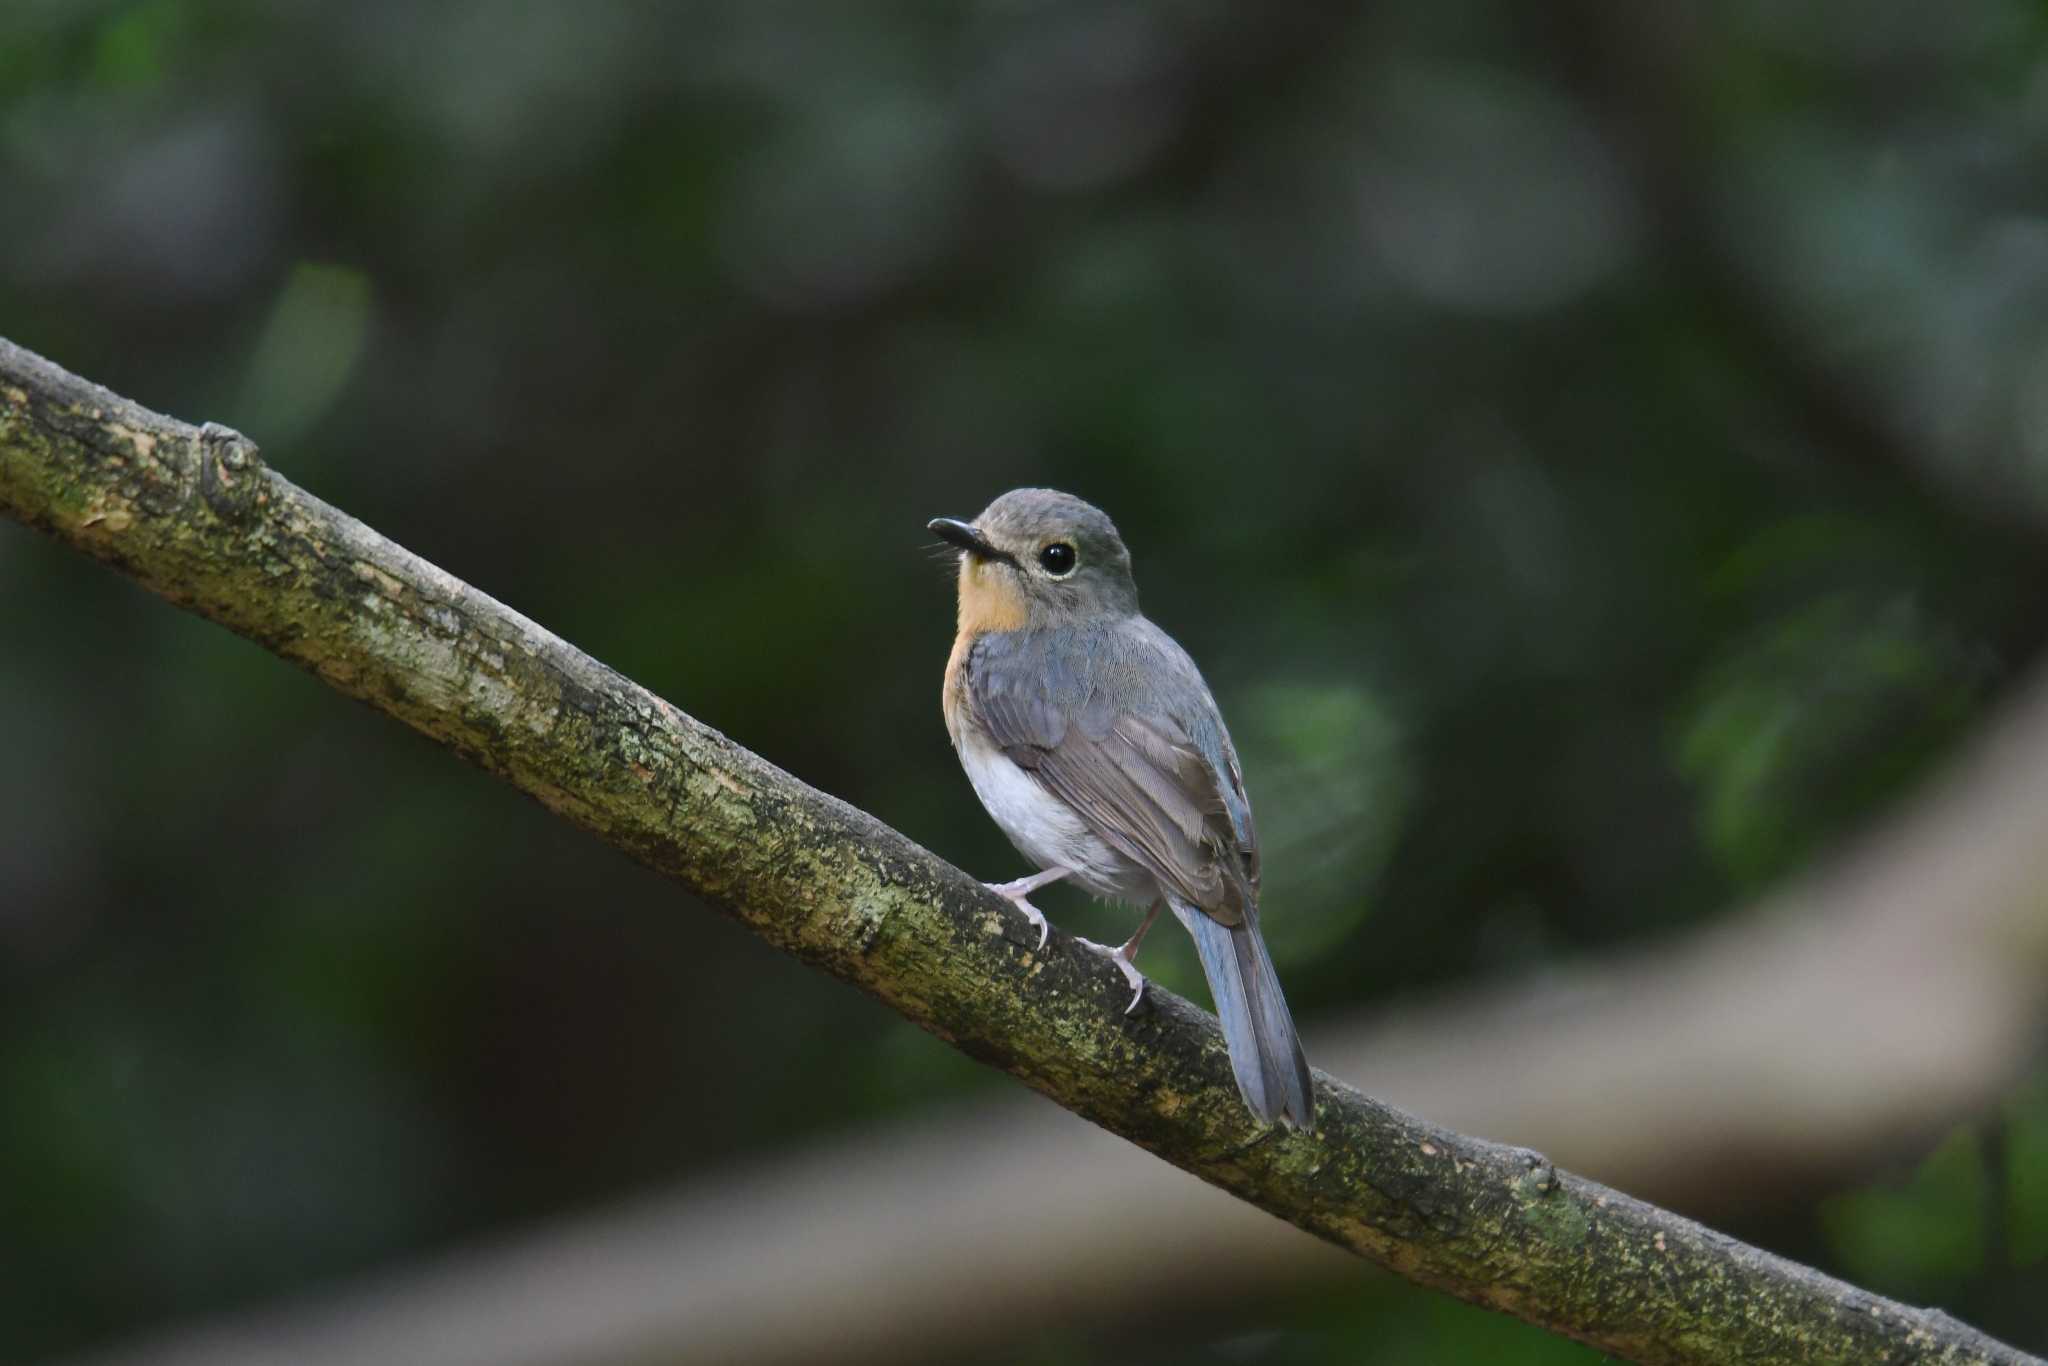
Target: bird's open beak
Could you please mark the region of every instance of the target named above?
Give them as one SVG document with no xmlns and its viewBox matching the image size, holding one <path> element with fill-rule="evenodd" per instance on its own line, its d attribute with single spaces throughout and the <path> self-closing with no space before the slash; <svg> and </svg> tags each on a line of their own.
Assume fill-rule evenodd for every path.
<svg viewBox="0 0 2048 1366">
<path fill-rule="evenodd" d="M 937 518 L 927 524 L 928 530 L 945 541 L 982 560 L 991 560 L 1014 564 L 1014 557 L 990 543 L 981 532 L 969 523 L 950 518 Z"/>
</svg>

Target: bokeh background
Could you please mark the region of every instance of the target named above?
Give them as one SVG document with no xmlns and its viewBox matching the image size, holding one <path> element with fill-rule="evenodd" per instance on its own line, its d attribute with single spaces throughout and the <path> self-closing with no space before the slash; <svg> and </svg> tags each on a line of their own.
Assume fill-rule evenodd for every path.
<svg viewBox="0 0 2048 1366">
<path fill-rule="evenodd" d="M 1319 1028 L 1661 942 L 1735 914 L 1901 807 L 2022 687 L 2043 641 L 2048 538 L 2048 8 L 2033 0 L 1520 6 L 1485 0 L 1336 5 L 993 0 L 964 6 L 212 0 L 9 0 L 0 41 L 0 333 L 159 410 L 243 429 L 280 471 L 783 765 L 988 879 L 1025 871 L 970 798 L 937 716 L 952 599 L 922 524 L 1026 483 L 1071 488 L 1109 509 L 1133 547 L 1146 608 L 1203 662 L 1239 740 L 1267 846 L 1269 934 L 1314 1055 Z M 841 1143 L 938 1107 L 1009 1101 L 1012 1088 L 389 722 L 52 543 L 0 526 L 0 1361 L 40 1362 L 339 1288 Z M 1732 1232 L 2048 1349 L 2048 1070 L 2027 1066 L 1993 1102 L 1733 1220 Z M 1073 1322 L 993 1285 L 986 1334 L 950 1358 L 1030 1363 L 1591 1361 L 1594 1354 L 1361 1270 Z M 1109 939 L 1128 922 L 1062 890 L 1042 901 L 1067 928 Z M 1146 953 L 1158 978 L 1200 996 L 1191 955 L 1169 930 Z M 914 1210 L 873 1236 L 914 1251 Z"/>
</svg>

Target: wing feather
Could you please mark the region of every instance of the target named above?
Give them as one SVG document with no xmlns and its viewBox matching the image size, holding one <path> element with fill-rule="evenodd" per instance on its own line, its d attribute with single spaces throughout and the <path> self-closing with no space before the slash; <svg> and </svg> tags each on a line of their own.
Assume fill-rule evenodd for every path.
<svg viewBox="0 0 2048 1366">
<path fill-rule="evenodd" d="M 968 695 L 982 726 L 1009 757 L 1078 814 L 1093 833 L 1151 874 L 1162 887 L 1225 925 L 1237 925 L 1256 915 L 1257 850 L 1235 757 L 1205 686 L 1183 651 L 1140 617 L 1088 635 L 1055 642 L 1048 631 L 986 636 L 969 664 Z M 1193 714 L 1184 721 L 1152 701 L 1157 690 L 1133 697 L 1117 682 L 1147 677 L 1182 684 L 1170 694 L 1193 702 Z"/>
</svg>

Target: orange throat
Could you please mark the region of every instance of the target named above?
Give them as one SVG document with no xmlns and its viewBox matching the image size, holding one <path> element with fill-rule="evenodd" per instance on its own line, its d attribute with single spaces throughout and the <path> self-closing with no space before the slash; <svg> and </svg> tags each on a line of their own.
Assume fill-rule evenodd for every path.
<svg viewBox="0 0 2048 1366">
<path fill-rule="evenodd" d="M 974 643 L 983 633 L 1022 630 L 1029 615 L 1014 578 L 1002 566 L 983 563 L 970 555 L 963 555 L 958 582 L 958 630 L 946 668 L 941 704 L 948 731 L 957 749 L 961 741 L 961 712 L 965 706 L 966 662 Z"/>
<path fill-rule="evenodd" d="M 1027 620 L 1026 606 L 1013 572 L 999 564 L 990 564 L 963 554 L 958 581 L 958 631 L 964 637 L 991 631 L 1009 631 L 1023 628 Z"/>
</svg>

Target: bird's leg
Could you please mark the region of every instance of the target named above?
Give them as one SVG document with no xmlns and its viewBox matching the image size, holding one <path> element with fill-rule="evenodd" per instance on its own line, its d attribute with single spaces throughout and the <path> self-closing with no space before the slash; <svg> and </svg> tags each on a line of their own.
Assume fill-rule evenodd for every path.
<svg viewBox="0 0 2048 1366">
<path fill-rule="evenodd" d="M 1065 867 L 1054 867 L 1032 875 L 1001 884 L 992 883 L 984 884 L 988 889 L 1012 903 L 1039 932 L 1038 948 L 1043 949 L 1049 935 L 1049 922 L 1026 898 L 1030 893 L 1070 875 L 1073 870 Z"/>
<path fill-rule="evenodd" d="M 1158 916 L 1164 903 L 1156 900 L 1148 909 L 1142 921 L 1128 941 L 1116 951 L 1123 960 L 1134 966 L 1137 953 L 1143 939 Z"/>
<path fill-rule="evenodd" d="M 1143 939 L 1160 912 L 1163 903 L 1156 901 L 1148 909 L 1144 918 L 1133 934 L 1122 946 L 1114 948 L 1084 939 L 1080 942 L 1107 955 L 1118 968 L 1133 989 L 1133 997 L 1123 1012 L 1128 1015 L 1134 1012 L 1143 999 L 1147 980 L 1135 966 L 1135 958 Z"/>
</svg>

